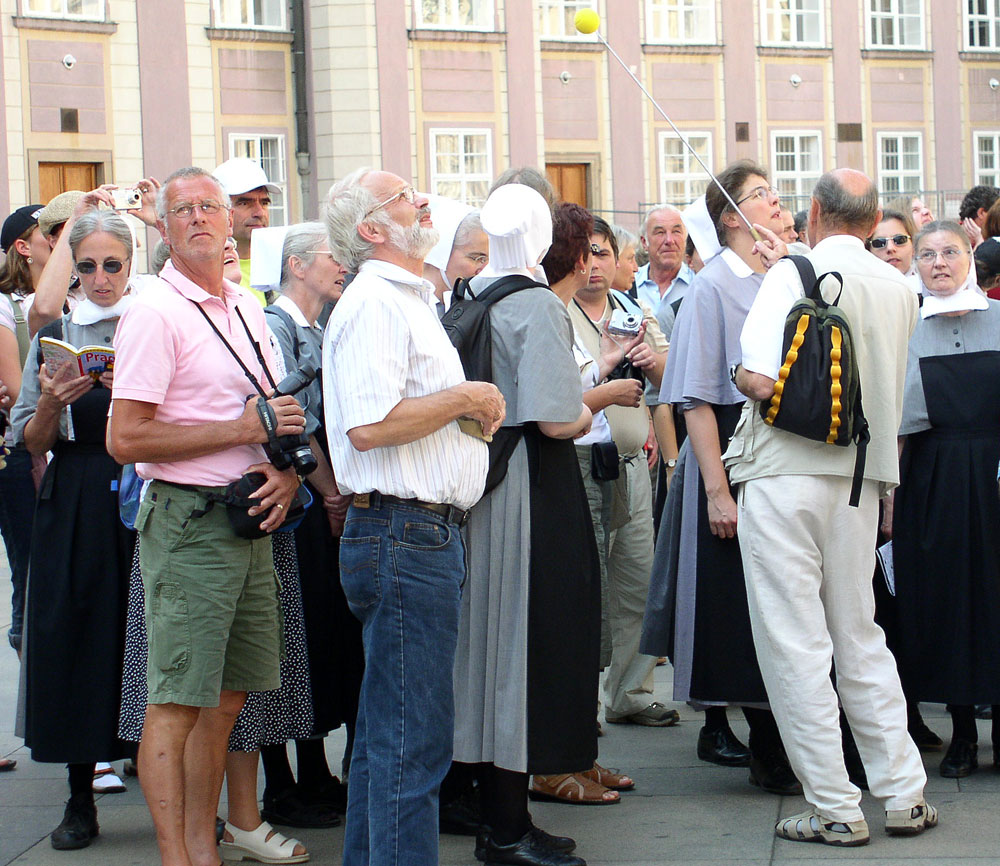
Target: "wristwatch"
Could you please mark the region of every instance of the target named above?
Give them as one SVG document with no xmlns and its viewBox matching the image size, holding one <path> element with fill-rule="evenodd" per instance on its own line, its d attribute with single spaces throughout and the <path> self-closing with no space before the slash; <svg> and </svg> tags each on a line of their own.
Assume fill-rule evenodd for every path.
<svg viewBox="0 0 1000 866">
<path fill-rule="evenodd" d="M 677 462 L 677 458 L 672 458 L 665 461 L 666 469 L 675 469 Z"/>
<path fill-rule="evenodd" d="M 737 371 L 738 371 L 740 364 L 735 364 L 730 367 L 729 372 L 730 378 L 733 383 L 736 384 Z"/>
</svg>

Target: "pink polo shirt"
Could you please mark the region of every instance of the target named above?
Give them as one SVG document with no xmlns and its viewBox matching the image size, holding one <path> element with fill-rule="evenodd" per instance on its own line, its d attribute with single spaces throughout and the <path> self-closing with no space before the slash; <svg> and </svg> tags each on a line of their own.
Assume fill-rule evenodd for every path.
<svg viewBox="0 0 1000 866">
<path fill-rule="evenodd" d="M 199 303 L 267 392 L 269 385 L 236 310 L 240 310 L 270 369 L 275 369 L 262 306 L 247 292 L 226 280 L 223 299 L 212 296 L 180 273 L 169 261 L 161 273 L 159 282 L 140 294 L 121 318 L 114 339 L 116 354 L 113 400 L 125 399 L 157 404 L 157 421 L 186 426 L 236 419 L 242 414 L 247 396 L 256 392 L 236 361 L 193 303 Z M 239 478 L 251 464 L 267 461 L 261 445 L 245 445 L 184 461 L 136 464 L 139 477 L 189 484 L 223 486 Z"/>
</svg>

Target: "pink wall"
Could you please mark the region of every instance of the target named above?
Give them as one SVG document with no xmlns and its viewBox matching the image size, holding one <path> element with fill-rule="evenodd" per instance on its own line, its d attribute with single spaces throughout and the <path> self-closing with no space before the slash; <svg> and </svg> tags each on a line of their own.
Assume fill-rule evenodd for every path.
<svg viewBox="0 0 1000 866">
<path fill-rule="evenodd" d="M 1000 89 L 993 91 L 989 86 L 990 79 L 995 78 L 1000 80 L 1000 60 L 995 67 L 970 68 L 968 75 L 969 85 L 968 100 L 969 122 L 974 127 L 982 125 L 997 126 L 1000 122 Z"/>
<path fill-rule="evenodd" d="M 887 67 L 879 66 L 869 68 L 869 78 L 871 90 L 872 120 L 873 124 L 900 123 L 918 123 L 924 121 L 924 81 L 925 69 L 918 67 Z M 958 92 L 957 83 L 950 99 L 956 99 Z"/>
<path fill-rule="evenodd" d="M 749 2 L 724 4 L 722 19 L 722 39 L 724 47 L 724 106 L 719 107 L 724 113 L 727 161 L 731 162 L 743 158 L 759 158 L 757 151 L 757 140 L 759 132 L 757 119 L 756 44 L 760 37 L 755 28 L 753 16 L 753 4 Z M 735 126 L 737 122 L 749 122 L 749 142 L 737 143 L 735 136 Z"/>
<path fill-rule="evenodd" d="M 425 112 L 491 112 L 495 110 L 496 102 L 494 91 L 494 54 L 488 51 L 471 52 L 432 48 L 428 45 L 417 52 L 417 60 L 420 64 L 422 91 L 420 95 L 422 107 Z"/>
<path fill-rule="evenodd" d="M 651 67 L 651 80 L 647 85 L 656 100 L 674 121 L 700 121 L 713 124 L 722 107 L 716 104 L 715 91 L 716 64 L 710 62 L 695 64 L 671 62 L 670 57 L 656 57 Z M 651 107 L 651 116 L 657 124 L 664 122 L 658 112 Z"/>
<path fill-rule="evenodd" d="M 645 98 L 627 73 L 609 53 L 606 59 L 609 71 L 609 85 L 611 132 L 611 170 L 613 203 L 617 208 L 630 207 L 647 198 L 645 179 L 647 169 L 642 160 L 643 144 L 642 108 Z M 628 65 L 640 71 L 642 64 L 642 54 L 640 40 L 640 3 L 620 3 L 615 5 L 613 14 L 609 4 L 607 19 L 607 39 Z"/>
<path fill-rule="evenodd" d="M 142 110 L 142 138 L 144 173 L 162 179 L 177 168 L 190 165 L 192 160 L 190 109 L 188 90 L 187 37 L 184 7 L 182 3 L 170 3 L 159 0 L 137 0 L 137 24 L 140 95 Z"/>
<path fill-rule="evenodd" d="M 836 47 L 832 57 L 834 89 L 834 122 L 839 123 L 863 123 L 861 68 L 860 56 L 862 43 L 858 4 L 841 2 L 831 4 L 832 9 L 830 22 L 832 42 Z M 825 169 L 841 166 L 862 169 L 865 142 L 837 142 L 834 165 L 828 164 Z"/>
<path fill-rule="evenodd" d="M 508 106 L 507 119 L 509 135 L 510 165 L 515 166 L 539 166 L 534 59 L 535 38 L 534 34 L 535 12 L 532 0 L 506 0 L 504 25 L 507 32 L 507 74 Z M 503 169 L 495 159 L 495 168 L 498 173 Z"/>
<path fill-rule="evenodd" d="M 557 139 L 586 139 L 589 147 L 599 136 L 598 111 L 598 95 L 599 91 L 597 79 L 601 65 L 590 59 L 577 61 L 560 58 L 542 60 L 542 75 L 544 134 L 546 140 Z M 559 77 L 563 71 L 569 72 L 571 77 L 568 83 L 563 84 Z"/>
<path fill-rule="evenodd" d="M 6 112 L 0 111 L 0 166 L 3 166 L 5 173 L 8 169 L 7 131 L 6 122 Z M 5 219 L 11 209 L 9 183 L 0 183 L 0 215 Z M 8 104 L 4 90 L 4 83 L 6 79 L 4 72 L 4 60 L 3 51 L 0 49 L 0 96 L 4 105 Z"/>
<path fill-rule="evenodd" d="M 786 63 L 769 63 L 765 66 L 766 74 L 765 89 L 766 107 L 768 121 L 819 124 L 824 121 L 827 107 L 824 99 L 823 82 L 823 68 L 815 65 L 804 65 L 790 61 Z M 788 79 L 794 74 L 801 78 L 801 83 L 795 88 Z"/>
<path fill-rule="evenodd" d="M 104 73 L 104 46 L 100 43 L 87 43 L 41 39 L 28 39 L 27 46 L 30 104 L 30 128 L 36 132 L 61 132 L 60 108 L 76 108 L 79 113 L 79 133 L 106 133 Z M 72 69 L 66 69 L 61 58 L 71 53 L 77 61 Z"/>
<path fill-rule="evenodd" d="M 397 0 L 375 0 L 381 148 L 381 168 L 409 180 L 413 172 L 411 151 L 408 70 L 409 49 L 407 11 L 410 5 Z"/>
<path fill-rule="evenodd" d="M 285 114 L 289 110 L 288 99 L 292 94 L 286 93 L 286 82 L 285 53 L 271 50 L 221 49 L 219 53 L 220 95 L 220 110 L 224 114 L 275 115 Z"/>
<path fill-rule="evenodd" d="M 947 0 L 931 0 L 926 4 L 931 23 L 931 45 L 939 50 L 935 50 L 932 74 L 936 160 L 936 178 L 925 172 L 927 187 L 942 189 L 959 189 L 967 186 L 963 173 L 961 108 L 958 96 L 961 92 L 961 69 L 957 50 L 961 44 L 961 34 L 956 34 L 954 4 Z"/>
</svg>

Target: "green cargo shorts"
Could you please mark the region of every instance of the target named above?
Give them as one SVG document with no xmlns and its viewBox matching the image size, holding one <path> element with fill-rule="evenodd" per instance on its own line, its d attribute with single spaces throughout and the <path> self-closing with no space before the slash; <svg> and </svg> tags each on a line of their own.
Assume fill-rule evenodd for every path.
<svg viewBox="0 0 1000 866">
<path fill-rule="evenodd" d="M 148 643 L 148 703 L 208 707 L 219 706 L 220 690 L 267 691 L 280 687 L 279 663 L 282 643 L 280 605 L 270 537 L 252 540 L 237 537 L 231 529 L 223 505 L 209 502 L 203 492 L 214 488 L 189 489 L 154 481 L 149 485 L 137 515 Z"/>
</svg>

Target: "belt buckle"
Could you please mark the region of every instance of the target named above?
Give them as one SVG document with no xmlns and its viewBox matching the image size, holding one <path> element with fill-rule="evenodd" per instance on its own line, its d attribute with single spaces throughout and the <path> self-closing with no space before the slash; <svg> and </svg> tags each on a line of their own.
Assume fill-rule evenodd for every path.
<svg viewBox="0 0 1000 866">
<path fill-rule="evenodd" d="M 365 509 L 370 508 L 370 493 L 364 493 L 360 494 L 354 494 L 353 503 L 355 507 Z"/>
<path fill-rule="evenodd" d="M 449 505 L 445 517 L 447 522 L 456 524 L 460 527 L 464 526 L 468 519 L 469 511 L 460 509 L 454 506 Z"/>
</svg>

